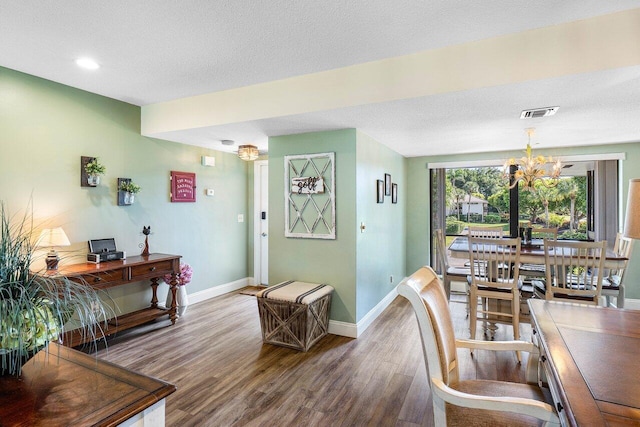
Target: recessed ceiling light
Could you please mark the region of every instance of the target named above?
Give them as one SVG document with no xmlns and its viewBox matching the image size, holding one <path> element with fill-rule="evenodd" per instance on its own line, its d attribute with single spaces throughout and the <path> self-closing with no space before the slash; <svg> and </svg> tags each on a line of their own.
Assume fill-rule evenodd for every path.
<svg viewBox="0 0 640 427">
<path fill-rule="evenodd" d="M 90 70 L 94 70 L 99 68 L 99 64 L 93 60 L 89 58 L 83 57 L 84 58 L 79 58 L 75 61 L 77 65 L 83 68 Z"/>
</svg>

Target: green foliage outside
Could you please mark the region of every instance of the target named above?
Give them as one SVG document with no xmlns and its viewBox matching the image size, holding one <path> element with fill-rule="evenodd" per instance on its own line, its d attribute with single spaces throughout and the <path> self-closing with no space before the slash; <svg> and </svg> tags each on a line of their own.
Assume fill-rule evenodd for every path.
<svg viewBox="0 0 640 427">
<path fill-rule="evenodd" d="M 508 223 L 509 203 L 509 187 L 499 168 L 472 168 L 450 169 L 446 171 L 446 198 L 449 214 L 457 220 L 465 223 L 461 229 L 473 223 L 488 224 Z M 559 235 L 566 233 L 570 236 L 586 236 L 585 225 L 587 206 L 586 199 L 586 176 L 577 176 L 573 177 L 562 177 L 556 186 L 548 187 L 540 180 L 534 182 L 535 191 L 519 191 L 519 220 L 538 227 L 559 227 Z M 483 215 L 470 212 L 470 195 L 488 201 L 488 212 Z M 454 225 L 447 217 L 447 234 L 456 234 L 453 229 L 460 229 L 460 224 Z M 582 234 L 576 232 L 581 228 Z M 506 224 L 505 230 L 509 230 Z"/>
<path fill-rule="evenodd" d="M 465 222 L 459 221 L 454 217 L 447 217 L 446 220 L 446 234 L 449 235 L 456 235 L 461 233 L 465 226 Z"/>
<path fill-rule="evenodd" d="M 485 223 L 488 224 L 497 224 L 501 222 L 501 216 L 498 214 L 487 214 L 485 217 Z"/>
<path fill-rule="evenodd" d="M 575 231 L 568 230 L 558 235 L 558 239 L 575 240 L 585 240 L 587 239 L 587 235 L 586 231 L 581 231 L 573 230 Z"/>
</svg>

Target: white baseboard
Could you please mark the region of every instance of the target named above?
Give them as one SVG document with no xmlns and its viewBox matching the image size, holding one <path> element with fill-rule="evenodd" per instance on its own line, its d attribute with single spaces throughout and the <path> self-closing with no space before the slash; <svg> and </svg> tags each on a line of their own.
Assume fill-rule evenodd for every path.
<svg viewBox="0 0 640 427">
<path fill-rule="evenodd" d="M 392 302 L 398 294 L 397 291 L 397 287 L 393 287 L 395 288 L 386 296 L 371 310 L 356 324 L 331 320 L 329 322 L 329 328 L 328 332 L 332 334 L 354 338 L 358 338 Z"/>
<path fill-rule="evenodd" d="M 348 337 L 353 338 L 357 338 L 358 332 L 357 324 L 333 320 L 329 320 L 329 324 L 328 333 L 336 335 Z"/>
<path fill-rule="evenodd" d="M 253 284 L 253 277 L 248 277 L 231 282 L 191 294 L 192 293 L 188 293 L 189 303 L 196 303 L 200 302 L 231 292 L 244 288 Z"/>
<path fill-rule="evenodd" d="M 631 299 L 625 298 L 624 305 L 624 309 L 640 310 L 640 300 L 636 299 Z"/>
<path fill-rule="evenodd" d="M 356 324 L 346 322 L 331 320 L 329 322 L 329 328 L 328 332 L 332 334 L 354 338 L 358 338 L 388 306 L 395 298 L 398 295 L 396 286 L 387 296 L 386 296 Z M 191 294 L 188 294 L 189 299 L 189 303 L 197 303 L 231 292 L 253 285 L 254 281 L 254 277 L 248 277 Z"/>
</svg>

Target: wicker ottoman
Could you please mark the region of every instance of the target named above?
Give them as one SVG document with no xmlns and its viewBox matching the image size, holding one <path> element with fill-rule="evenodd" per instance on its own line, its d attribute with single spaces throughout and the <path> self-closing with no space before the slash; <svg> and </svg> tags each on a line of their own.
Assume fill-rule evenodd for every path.
<svg viewBox="0 0 640 427">
<path fill-rule="evenodd" d="M 292 348 L 306 352 L 309 348 L 327 334 L 328 330 L 329 316 L 333 288 L 328 285 L 317 284 L 294 281 L 286 281 L 267 288 L 257 294 L 257 299 L 263 338 L 263 342 Z"/>
</svg>

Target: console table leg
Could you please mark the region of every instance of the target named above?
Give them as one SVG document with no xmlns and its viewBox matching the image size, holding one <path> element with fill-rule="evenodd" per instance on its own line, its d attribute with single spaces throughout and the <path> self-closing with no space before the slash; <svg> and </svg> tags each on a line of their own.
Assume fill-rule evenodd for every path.
<svg viewBox="0 0 640 427">
<path fill-rule="evenodd" d="M 170 317 L 172 325 L 175 324 L 177 317 L 177 274 L 173 273 L 171 278 L 170 287 L 172 295 L 172 301 L 170 309 Z"/>
<path fill-rule="evenodd" d="M 157 291 L 159 278 L 152 278 L 151 281 L 152 293 L 151 308 L 158 308 L 158 304 Z"/>
</svg>

